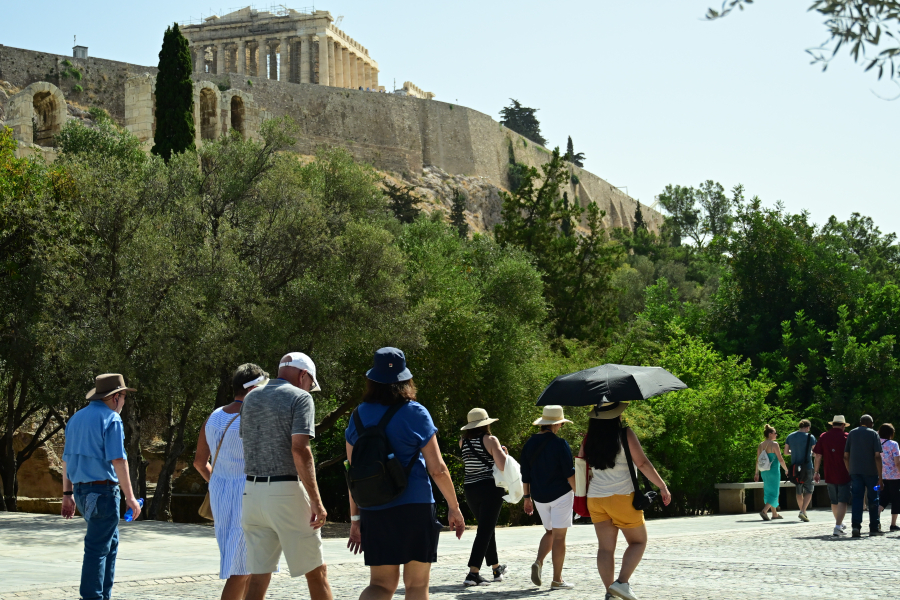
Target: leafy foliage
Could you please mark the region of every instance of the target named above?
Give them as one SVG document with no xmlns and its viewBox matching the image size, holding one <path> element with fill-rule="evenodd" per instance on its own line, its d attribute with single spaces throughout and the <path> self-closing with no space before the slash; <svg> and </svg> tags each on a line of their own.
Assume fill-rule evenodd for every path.
<svg viewBox="0 0 900 600">
<path fill-rule="evenodd" d="M 414 187 L 401 184 L 394 184 L 386 180 L 383 183 L 386 196 L 388 197 L 389 207 L 396 219 L 402 223 L 408 224 L 414 222 L 422 210 L 415 206 L 421 201 L 421 198 L 414 193 Z"/>
<path fill-rule="evenodd" d="M 450 216 L 450 225 L 456 229 L 460 237 L 468 237 L 469 226 L 465 218 L 466 196 L 464 192 L 458 188 L 453 188 L 453 194 L 451 211 Z"/>
<path fill-rule="evenodd" d="M 579 167 L 583 167 L 584 163 L 585 157 L 583 152 L 575 153 L 573 144 L 571 136 L 568 136 L 566 153 L 565 156 L 565 160 Z"/>
</svg>

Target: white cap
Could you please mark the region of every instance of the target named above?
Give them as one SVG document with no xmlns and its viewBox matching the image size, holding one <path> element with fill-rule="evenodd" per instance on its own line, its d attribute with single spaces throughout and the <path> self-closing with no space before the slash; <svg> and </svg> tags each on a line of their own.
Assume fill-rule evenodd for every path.
<svg viewBox="0 0 900 600">
<path fill-rule="evenodd" d="M 279 363 L 279 368 L 284 367 L 293 367 L 302 370 L 308 371 L 313 380 L 313 385 L 310 391 L 315 392 L 321 391 L 321 389 L 316 378 L 316 366 L 309 356 L 300 352 L 292 352 L 285 355 L 292 359 L 288 362 L 283 362 Z"/>
</svg>

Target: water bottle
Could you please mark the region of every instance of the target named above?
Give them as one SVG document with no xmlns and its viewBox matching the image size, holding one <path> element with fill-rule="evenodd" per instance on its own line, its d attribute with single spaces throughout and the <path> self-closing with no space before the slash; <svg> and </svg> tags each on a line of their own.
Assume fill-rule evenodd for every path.
<svg viewBox="0 0 900 600">
<path fill-rule="evenodd" d="M 133 515 L 133 510 L 129 507 L 124 515 L 124 520 L 127 522 L 132 522 L 134 518 Z M 144 503 L 144 499 L 140 497 L 137 501 L 140 507 L 142 508 Z"/>
</svg>

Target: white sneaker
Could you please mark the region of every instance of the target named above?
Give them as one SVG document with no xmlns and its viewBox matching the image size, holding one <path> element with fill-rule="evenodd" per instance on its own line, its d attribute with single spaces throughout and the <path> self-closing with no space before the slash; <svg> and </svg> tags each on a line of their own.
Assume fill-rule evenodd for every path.
<svg viewBox="0 0 900 600">
<path fill-rule="evenodd" d="M 840 526 L 836 526 L 833 531 L 833 536 L 843 536 L 847 535 L 846 531 L 841 527 Z"/>
<path fill-rule="evenodd" d="M 842 524 L 839 526 L 842 531 L 846 531 L 847 527 L 845 524 Z"/>
<path fill-rule="evenodd" d="M 542 565 L 537 562 L 534 562 L 531 568 L 531 580 L 536 586 L 540 586 L 542 583 L 542 577 L 541 579 L 542 571 Z"/>
<path fill-rule="evenodd" d="M 626 600 L 638 600 L 637 596 L 635 596 L 628 582 L 623 583 L 616 581 L 609 588 L 609 592 L 612 596 Z"/>
<path fill-rule="evenodd" d="M 550 587 L 551 590 L 560 590 L 573 589 L 575 585 L 564 581 L 556 582 L 558 581 L 552 581 Z"/>
</svg>

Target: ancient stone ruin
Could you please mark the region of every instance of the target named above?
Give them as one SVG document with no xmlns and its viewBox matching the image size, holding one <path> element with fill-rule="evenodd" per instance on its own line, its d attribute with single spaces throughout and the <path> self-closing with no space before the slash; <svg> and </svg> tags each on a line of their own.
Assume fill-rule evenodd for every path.
<svg viewBox="0 0 900 600">
<path fill-rule="evenodd" d="M 6 110 L 6 125 L 12 129 L 14 138 L 23 145 L 35 145 L 43 147 L 55 147 L 54 137 L 59 133 L 67 118 L 67 106 L 63 94 L 55 85 L 45 82 L 38 82 L 30 85 L 10 98 Z"/>
</svg>

